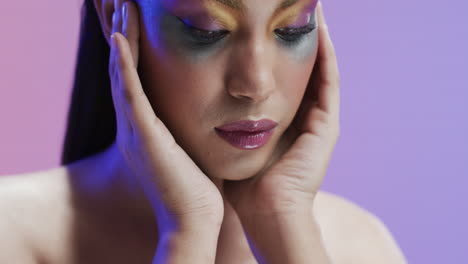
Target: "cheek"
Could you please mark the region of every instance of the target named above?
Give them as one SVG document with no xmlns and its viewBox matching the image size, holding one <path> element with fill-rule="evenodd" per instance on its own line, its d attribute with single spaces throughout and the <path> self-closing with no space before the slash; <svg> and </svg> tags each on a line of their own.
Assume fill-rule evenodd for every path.
<svg viewBox="0 0 468 264">
<path fill-rule="evenodd" d="M 288 112 L 288 119 L 293 117 L 299 107 L 304 95 L 313 70 L 314 65 L 316 61 L 317 49 L 315 46 L 308 56 L 299 58 L 295 57 L 284 56 L 280 61 L 282 62 L 276 67 L 276 76 L 278 76 L 277 81 L 281 91 L 282 97 L 286 99 L 287 104 L 286 108 Z"/>
<path fill-rule="evenodd" d="M 168 47 L 163 43 L 160 45 L 154 45 L 150 39 L 152 37 L 143 33 L 142 38 L 140 54 L 140 66 L 139 70 L 142 83 L 145 90 L 156 114 L 160 115 L 161 119 L 170 126 L 172 131 L 186 131 L 195 123 L 201 124 L 205 118 L 205 109 L 210 108 L 211 102 L 215 101 L 222 88 L 221 73 L 215 61 L 207 61 L 206 63 L 196 64 L 189 63 L 187 58 L 173 51 L 172 47 Z"/>
<path fill-rule="evenodd" d="M 318 46 L 318 30 L 314 28 L 314 31 L 309 34 L 296 48 L 294 52 L 295 56 L 298 60 L 299 61 L 303 61 L 310 60 L 317 50 Z"/>
<path fill-rule="evenodd" d="M 155 112 L 173 133 L 181 133 L 196 128 L 206 133 L 216 121 L 219 105 L 223 95 L 223 78 L 224 60 L 222 56 L 206 58 L 209 51 L 194 50 L 187 46 L 173 18 L 162 13 L 145 16 L 141 32 L 140 66 L 139 70 L 142 83 Z M 201 61 L 203 56 L 207 59 Z M 182 141 L 182 135 L 178 135 Z"/>
<path fill-rule="evenodd" d="M 206 73 L 204 63 L 193 63 L 197 58 L 208 52 L 197 51 L 190 47 L 179 22 L 174 16 L 168 14 L 164 8 L 159 7 L 147 8 L 142 16 L 142 20 L 140 48 L 140 58 L 141 74 L 145 74 L 145 78 L 150 86 L 155 88 L 148 92 L 159 93 L 160 98 L 176 100 L 181 102 L 184 101 L 196 100 L 203 96 L 193 97 L 193 93 L 200 93 L 196 87 L 202 86 L 209 87 L 205 82 L 208 78 Z M 210 64 L 209 68 L 214 69 L 212 62 L 204 62 Z M 216 76 L 217 73 L 213 72 L 210 74 Z"/>
<path fill-rule="evenodd" d="M 317 51 L 318 47 L 318 32 L 317 28 L 311 32 L 301 39 L 298 43 L 290 44 L 285 44 L 280 41 L 278 45 L 281 50 L 281 54 L 287 54 L 289 58 L 294 60 L 300 63 L 306 63 L 311 60 Z"/>
<path fill-rule="evenodd" d="M 186 123 L 199 122 L 203 119 L 204 113 L 210 102 L 214 101 L 222 86 L 216 84 L 220 82 L 212 76 L 218 76 L 222 75 L 214 70 L 208 71 L 209 67 L 194 66 L 182 60 L 178 60 L 170 56 L 158 56 L 154 49 L 150 52 L 146 53 L 141 65 L 142 79 L 143 84 L 150 100 L 154 106 L 155 110 L 171 119 L 169 116 L 176 116 L 176 118 L 190 118 L 180 124 Z"/>
</svg>

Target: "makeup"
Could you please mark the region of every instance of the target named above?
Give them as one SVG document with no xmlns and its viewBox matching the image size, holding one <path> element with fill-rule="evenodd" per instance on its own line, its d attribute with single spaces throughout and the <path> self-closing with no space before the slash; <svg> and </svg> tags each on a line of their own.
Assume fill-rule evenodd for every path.
<svg viewBox="0 0 468 264">
<path fill-rule="evenodd" d="M 229 4 L 224 3 L 220 0 L 217 1 L 213 0 L 204 0 L 204 7 L 208 10 L 209 16 L 213 17 L 223 25 L 225 29 L 231 31 L 235 31 L 238 27 L 238 22 L 239 18 L 233 10 L 228 8 Z M 224 1 L 229 3 L 231 1 L 225 0 Z M 232 7 L 237 5 L 232 3 Z"/>
<path fill-rule="evenodd" d="M 242 20 L 241 15 L 245 13 L 244 6 L 239 6 L 235 0 L 205 0 L 201 1 L 193 1 L 181 2 L 177 5 L 172 3 L 172 10 L 160 8 L 161 15 L 158 27 L 162 33 L 160 37 L 170 49 L 190 59 L 191 63 L 197 63 L 215 54 L 223 48 L 234 35 L 239 33 L 238 29 Z M 270 22 L 267 26 L 271 28 L 267 33 L 272 35 L 280 47 L 286 49 L 291 56 L 297 60 L 302 60 L 308 57 L 315 50 L 317 39 L 317 34 L 313 32 L 317 25 L 315 11 L 317 0 L 292 0 L 284 2 L 277 8 Z"/>
<path fill-rule="evenodd" d="M 270 31 L 274 30 L 274 29 L 283 27 L 294 26 L 302 22 L 299 20 L 303 19 L 313 15 L 317 5 L 318 0 L 304 0 L 302 1 L 298 1 L 294 3 L 290 3 L 289 5 L 283 6 L 277 9 L 269 22 L 270 27 Z"/>
<path fill-rule="evenodd" d="M 196 23 L 202 24 L 215 30 L 218 30 L 221 26 L 210 19 L 212 18 L 197 19 L 197 14 L 195 14 L 190 17 L 184 19 L 176 16 L 166 11 L 160 18 L 160 24 L 161 32 L 160 37 L 167 47 L 175 52 L 176 54 L 181 55 L 189 59 L 193 64 L 201 61 L 204 59 L 213 55 L 223 47 L 225 42 L 224 36 L 221 31 L 216 34 L 206 34 L 206 32 L 202 32 L 195 29 L 200 26 Z"/>
<path fill-rule="evenodd" d="M 273 132 L 272 130 L 268 131 L 260 132 L 226 132 L 217 130 L 218 135 L 229 143 L 233 146 L 242 149 L 247 150 L 251 150 L 260 148 L 266 144 L 270 138 Z"/>
<path fill-rule="evenodd" d="M 265 145 L 269 140 L 275 129 L 278 124 L 271 120 L 267 119 L 263 119 L 258 121 L 244 120 L 234 122 L 220 126 L 215 128 L 216 134 L 233 146 L 240 149 L 248 150 L 257 149 Z"/>
<path fill-rule="evenodd" d="M 284 48 L 288 50 L 291 57 L 299 61 L 305 61 L 317 50 L 318 46 L 318 33 L 317 14 L 317 10 L 315 10 L 311 13 L 303 13 L 295 17 L 296 20 L 291 25 L 286 27 L 279 30 L 275 30 L 280 47 Z M 289 31 L 294 32 L 300 29 L 299 32 L 308 32 L 296 39 L 294 37 L 292 42 L 290 38 L 281 35 L 280 33 Z"/>
</svg>

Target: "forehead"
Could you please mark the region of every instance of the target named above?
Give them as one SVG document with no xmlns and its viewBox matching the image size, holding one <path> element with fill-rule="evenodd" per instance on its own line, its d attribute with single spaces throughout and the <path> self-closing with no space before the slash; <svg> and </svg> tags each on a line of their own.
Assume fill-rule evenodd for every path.
<svg viewBox="0 0 468 264">
<path fill-rule="evenodd" d="M 316 4 L 318 0 L 158 0 L 162 5 L 168 8 L 189 12 L 190 11 L 195 11 L 208 6 L 213 7 L 223 8 L 235 13 L 242 14 L 254 13 L 257 14 L 262 12 L 262 10 L 271 13 L 276 14 L 293 7 L 302 7 Z"/>
<path fill-rule="evenodd" d="M 263 5 L 266 7 L 275 7 L 275 9 L 285 9 L 301 1 L 302 0 L 264 0 L 260 1 L 256 0 L 206 0 L 203 2 L 212 2 L 217 3 L 238 11 L 243 12 L 259 4 Z"/>
</svg>

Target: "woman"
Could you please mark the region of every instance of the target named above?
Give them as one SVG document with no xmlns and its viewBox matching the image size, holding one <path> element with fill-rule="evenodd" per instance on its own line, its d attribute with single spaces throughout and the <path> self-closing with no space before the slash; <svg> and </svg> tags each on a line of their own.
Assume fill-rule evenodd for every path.
<svg viewBox="0 0 468 264">
<path fill-rule="evenodd" d="M 1 178 L 0 263 L 327 263 L 405 263 L 403 255 L 383 223 L 369 212 L 342 198 L 319 190 L 339 133 L 339 76 L 333 47 L 320 5 L 316 0 L 275 0 L 267 1 L 245 0 L 142 0 L 138 1 L 110 0 L 85 1 L 79 56 L 63 158 L 63 166 L 49 170 Z"/>
</svg>

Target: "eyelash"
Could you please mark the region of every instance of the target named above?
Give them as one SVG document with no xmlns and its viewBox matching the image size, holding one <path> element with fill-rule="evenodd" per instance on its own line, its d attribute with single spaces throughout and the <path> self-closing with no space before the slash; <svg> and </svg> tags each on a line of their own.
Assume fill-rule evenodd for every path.
<svg viewBox="0 0 468 264">
<path fill-rule="evenodd" d="M 189 25 L 185 23 L 182 19 L 178 18 L 183 24 L 188 32 L 199 44 L 206 45 L 213 44 L 218 41 L 222 39 L 229 34 L 229 30 L 223 30 L 209 31 L 200 29 Z M 275 30 L 276 35 L 282 40 L 288 43 L 293 44 L 300 41 L 303 37 L 311 32 L 316 28 L 315 24 L 311 23 L 301 27 L 292 27 L 280 28 Z"/>
<path fill-rule="evenodd" d="M 298 42 L 306 35 L 313 31 L 316 27 L 315 23 L 311 23 L 304 26 L 296 28 L 292 27 L 287 27 L 274 30 L 278 37 L 287 42 L 292 43 Z M 286 33 L 278 33 L 280 32 L 288 32 Z"/>
</svg>

